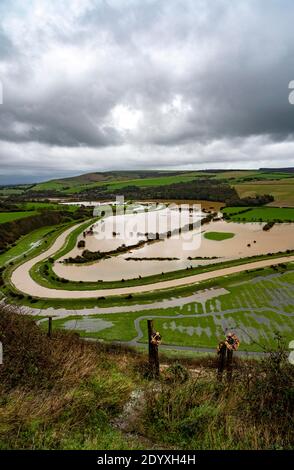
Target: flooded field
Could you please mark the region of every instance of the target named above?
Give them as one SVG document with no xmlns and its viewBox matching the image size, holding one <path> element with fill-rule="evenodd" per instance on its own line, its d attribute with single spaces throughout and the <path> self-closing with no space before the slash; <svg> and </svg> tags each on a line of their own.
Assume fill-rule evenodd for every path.
<svg viewBox="0 0 294 470">
<path fill-rule="evenodd" d="M 149 214 L 149 231 L 163 233 L 167 224 L 170 230 L 186 224 L 188 215 L 188 220 L 194 223 L 199 222 L 199 227 L 189 232 L 175 235 L 129 251 L 125 253 L 95 262 L 91 264 L 78 265 L 62 263 L 64 257 L 55 263 L 54 270 L 58 276 L 75 281 L 111 281 L 145 276 L 178 270 L 230 260 L 294 249 L 294 224 L 277 224 L 269 231 L 263 231 L 264 223 L 236 223 L 220 220 L 211 222 L 200 227 L 200 220 L 206 215 L 200 211 L 192 214 L 184 214 L 180 221 L 178 210 L 160 209 Z M 117 248 L 123 244 L 127 246 L 135 244 L 140 240 L 146 240 L 145 234 L 147 213 L 134 213 L 113 217 L 109 217 L 96 224 L 93 229 L 93 234 L 85 237 L 85 248 L 91 251 L 109 251 Z M 210 240 L 205 238 L 203 234 L 210 232 L 234 233 L 234 237 L 227 240 Z M 80 254 L 83 250 L 76 248 L 64 258 Z"/>
</svg>

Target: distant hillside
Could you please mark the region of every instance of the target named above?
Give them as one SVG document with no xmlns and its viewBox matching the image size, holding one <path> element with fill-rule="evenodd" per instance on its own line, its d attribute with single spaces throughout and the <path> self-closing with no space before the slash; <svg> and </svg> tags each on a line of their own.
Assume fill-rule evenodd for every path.
<svg viewBox="0 0 294 470">
<path fill-rule="evenodd" d="M 188 192 L 190 182 L 213 181 L 216 185 L 220 183 L 230 185 L 232 189 L 236 190 L 239 197 L 252 197 L 270 194 L 275 198 L 271 205 L 294 207 L 294 168 L 264 168 L 259 170 L 253 169 L 244 170 L 236 169 L 225 169 L 192 170 L 188 171 L 180 170 L 176 171 L 142 170 L 127 170 L 99 172 L 92 172 L 71 177 L 51 180 L 37 184 L 27 185 L 17 185 L 0 187 L 0 197 L 12 198 L 16 200 L 31 199 L 38 197 L 44 198 L 57 197 L 72 197 L 84 199 L 91 198 L 109 198 L 118 192 L 127 194 L 126 188 L 131 188 L 133 197 L 139 194 L 139 190 L 150 198 L 154 191 L 154 196 L 167 193 L 167 186 L 178 184 L 187 185 Z M 192 193 L 189 198 L 194 198 Z M 177 199 L 182 199 L 180 194 Z"/>
<path fill-rule="evenodd" d="M 268 168 L 261 168 L 260 171 L 275 173 L 275 172 L 280 173 L 294 173 L 294 167 L 288 167 L 286 168 L 276 168 L 272 169 Z"/>
</svg>

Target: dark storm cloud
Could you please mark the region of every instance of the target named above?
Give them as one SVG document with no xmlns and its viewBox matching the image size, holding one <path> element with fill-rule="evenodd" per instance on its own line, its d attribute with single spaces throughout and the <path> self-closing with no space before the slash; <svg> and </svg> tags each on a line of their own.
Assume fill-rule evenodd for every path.
<svg viewBox="0 0 294 470">
<path fill-rule="evenodd" d="M 0 106 L 0 167 L 8 179 L 13 163 L 24 174 L 34 171 L 41 176 L 66 171 L 85 171 L 117 168 L 227 166 L 272 166 L 291 165 L 294 124 L 294 107 L 288 103 L 288 84 L 294 78 L 293 3 L 288 0 L 239 0 L 235 2 L 227 0 L 92 0 L 28 1 L 14 0 L 0 4 L 0 76 L 4 89 L 4 104 Z"/>
</svg>

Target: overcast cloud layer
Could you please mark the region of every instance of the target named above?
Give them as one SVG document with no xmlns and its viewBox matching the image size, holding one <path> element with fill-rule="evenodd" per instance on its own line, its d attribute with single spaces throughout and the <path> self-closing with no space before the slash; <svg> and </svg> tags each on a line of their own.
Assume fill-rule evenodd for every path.
<svg viewBox="0 0 294 470">
<path fill-rule="evenodd" d="M 40 180 L 92 171 L 119 169 L 178 169 L 274 167 L 294 166 L 294 107 L 289 104 L 289 82 L 294 79 L 294 1 L 288 0 L 2 0 L 0 4 L 0 79 L 2 83 L 4 101 L 0 108 L 0 184 Z"/>
</svg>

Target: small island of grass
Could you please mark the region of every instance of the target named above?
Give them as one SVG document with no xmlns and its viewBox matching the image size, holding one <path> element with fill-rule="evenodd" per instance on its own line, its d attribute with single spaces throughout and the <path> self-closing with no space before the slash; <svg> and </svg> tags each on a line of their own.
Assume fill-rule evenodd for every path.
<svg viewBox="0 0 294 470">
<path fill-rule="evenodd" d="M 220 241 L 221 241 L 233 238 L 235 235 L 234 233 L 226 232 L 206 232 L 208 233 L 204 233 L 204 237 L 209 240 Z"/>
</svg>

